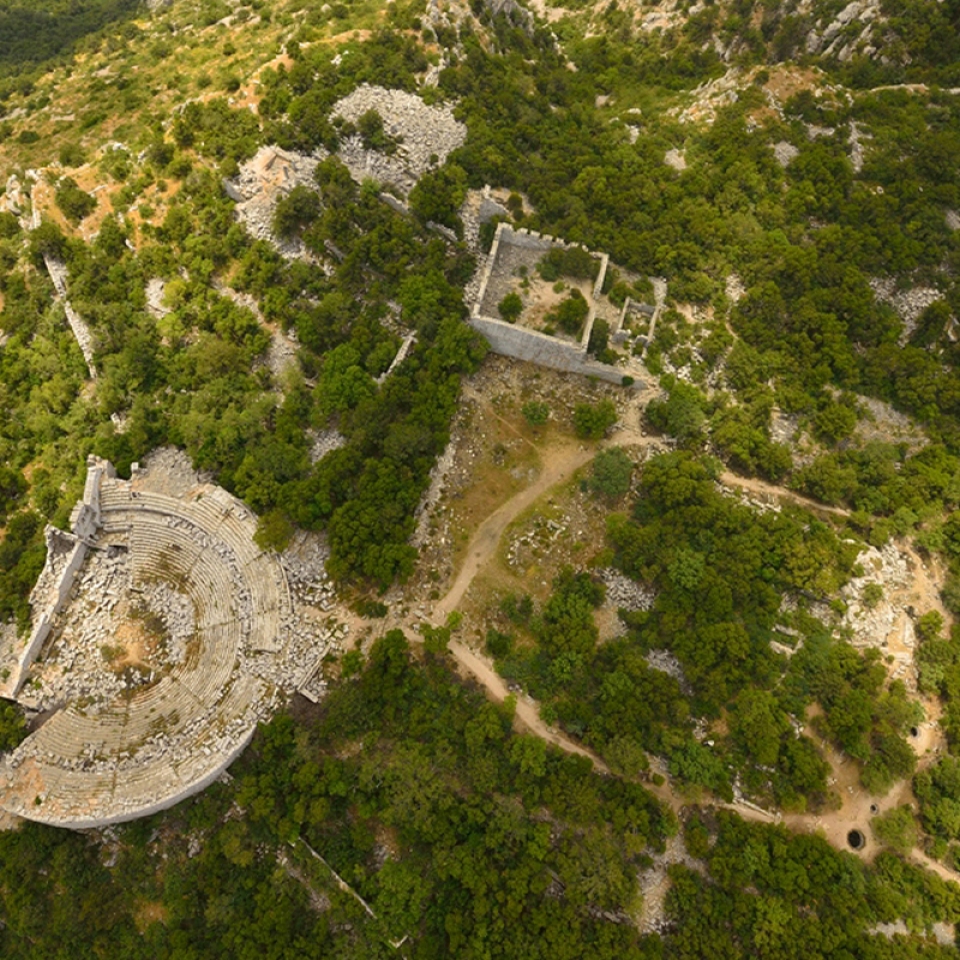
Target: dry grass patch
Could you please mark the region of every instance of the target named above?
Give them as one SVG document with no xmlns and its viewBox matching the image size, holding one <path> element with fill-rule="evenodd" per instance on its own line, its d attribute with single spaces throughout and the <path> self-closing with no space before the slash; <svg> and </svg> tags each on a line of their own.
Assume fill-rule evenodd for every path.
<svg viewBox="0 0 960 960">
<path fill-rule="evenodd" d="M 817 90 L 824 84 L 825 80 L 819 70 L 783 64 L 768 67 L 769 78 L 763 87 L 782 103 L 803 90 Z"/>
<path fill-rule="evenodd" d="M 139 933 L 143 934 L 153 923 L 167 924 L 168 912 L 162 902 L 154 901 L 140 901 L 133 910 L 133 918 Z"/>
</svg>

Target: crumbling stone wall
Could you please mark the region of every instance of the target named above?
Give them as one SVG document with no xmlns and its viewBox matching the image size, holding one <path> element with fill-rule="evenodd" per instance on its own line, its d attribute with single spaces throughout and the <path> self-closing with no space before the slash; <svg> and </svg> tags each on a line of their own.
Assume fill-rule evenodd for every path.
<svg viewBox="0 0 960 960">
<path fill-rule="evenodd" d="M 617 368 L 589 359 L 583 347 L 564 342 L 537 331 L 530 330 L 486 317 L 472 316 L 469 321 L 471 327 L 486 338 L 495 353 L 535 363 L 552 369 L 595 377 L 613 383 L 622 383 L 623 373 Z"/>
<path fill-rule="evenodd" d="M 113 466 L 92 456 L 88 460 L 88 471 L 83 497 L 74 508 L 71 517 L 72 534 L 48 525 L 45 532 L 46 552 L 45 565 L 30 597 L 30 602 L 35 611 L 32 629 L 14 661 L 3 666 L 7 676 L 0 681 L 0 696 L 13 698 L 19 694 L 30 668 L 50 634 L 55 620 L 69 598 L 77 575 L 83 565 L 89 541 L 96 536 L 101 523 L 100 502 L 100 481 L 103 476 L 115 476 Z"/>
<path fill-rule="evenodd" d="M 83 541 L 48 525 L 46 532 L 47 556 L 45 566 L 30 598 L 31 605 L 41 609 L 34 619 L 31 631 L 13 662 L 6 664 L 3 668 L 6 675 L 0 684 L 0 696 L 14 698 L 19 694 L 27 677 L 29 670 L 50 634 L 55 620 L 69 596 L 77 574 L 81 568 L 87 552 L 87 546 Z"/>
</svg>

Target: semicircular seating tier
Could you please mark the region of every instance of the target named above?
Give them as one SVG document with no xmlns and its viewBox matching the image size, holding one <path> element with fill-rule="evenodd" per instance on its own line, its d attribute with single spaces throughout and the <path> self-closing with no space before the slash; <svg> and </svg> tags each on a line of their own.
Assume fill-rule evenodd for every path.
<svg viewBox="0 0 960 960">
<path fill-rule="evenodd" d="M 219 488 L 201 483 L 185 494 L 164 492 L 148 470 L 129 481 L 117 480 L 108 469 L 97 478 L 97 531 L 87 541 L 87 565 L 98 551 L 127 551 L 131 595 L 157 583 L 167 584 L 192 604 L 194 631 L 180 658 L 163 671 L 101 703 L 76 700 L 60 708 L 7 757 L 0 771 L 0 806 L 17 815 L 55 825 L 82 828 L 133 819 L 169 807 L 213 782 L 249 742 L 259 721 L 267 717 L 279 702 L 278 662 L 284 656 L 292 604 L 283 568 L 275 555 L 263 553 L 254 543 L 255 518 L 243 504 Z M 65 603 L 77 603 L 76 590 Z"/>
</svg>

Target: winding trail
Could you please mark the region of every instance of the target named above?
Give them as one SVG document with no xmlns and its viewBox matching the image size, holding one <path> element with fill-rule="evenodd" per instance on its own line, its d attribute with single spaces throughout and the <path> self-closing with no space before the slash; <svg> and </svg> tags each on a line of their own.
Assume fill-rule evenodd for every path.
<svg viewBox="0 0 960 960">
<path fill-rule="evenodd" d="M 448 592 L 436 605 L 433 612 L 433 623 L 442 624 L 448 615 L 456 609 L 468 588 L 482 567 L 492 558 L 507 527 L 516 517 L 535 502 L 540 496 L 567 479 L 578 469 L 593 459 L 594 451 L 581 445 L 569 444 L 552 454 L 535 482 L 505 502 L 483 521 L 469 543 L 463 565 Z"/>
<path fill-rule="evenodd" d="M 596 754 L 568 737 L 560 730 L 545 723 L 540 716 L 538 704 L 519 693 L 516 698 L 515 718 L 521 727 L 568 753 L 586 757 L 592 761 L 596 769 L 603 773 L 610 773 L 609 768 Z M 482 685 L 491 699 L 501 704 L 510 693 L 506 684 L 489 660 L 456 640 L 451 640 L 447 648 L 460 666 Z"/>
<path fill-rule="evenodd" d="M 772 484 L 757 478 L 743 477 L 725 469 L 720 475 L 720 480 L 725 486 L 737 488 L 791 502 L 815 513 L 826 513 L 842 517 L 849 517 L 849 511 L 843 508 L 824 504 L 783 487 Z"/>
<path fill-rule="evenodd" d="M 480 525 L 469 544 L 464 563 L 446 595 L 436 605 L 431 619 L 437 627 L 456 609 L 479 572 L 494 558 L 502 537 L 509 524 L 547 492 L 568 479 L 595 456 L 596 448 L 569 443 L 552 452 L 536 481 L 500 506 Z M 900 802 L 909 802 L 909 780 L 898 785 L 883 798 L 870 797 L 859 785 L 856 767 L 822 743 L 842 799 L 841 809 L 817 814 L 781 814 L 744 802 L 707 801 L 710 806 L 732 810 L 742 817 L 753 822 L 781 823 L 794 832 L 820 833 L 837 849 L 847 849 L 846 836 L 850 828 L 865 829 L 871 816 L 870 804 L 877 801 L 885 811 Z M 600 756 L 542 719 L 537 702 L 519 692 L 516 697 L 515 725 L 570 754 L 589 758 L 598 772 L 608 775 L 611 771 Z M 447 647 L 462 673 L 478 682 L 493 702 L 501 703 L 512 693 L 488 657 L 453 638 Z M 724 471 L 719 478 L 724 485 L 796 504 L 810 510 L 841 517 L 849 515 L 847 510 L 822 504 L 783 487 Z M 662 439 L 645 437 L 639 429 L 621 425 L 599 448 L 620 444 L 639 446 L 662 446 Z M 643 786 L 677 813 L 690 802 L 667 780 L 660 785 L 645 780 Z M 957 874 L 925 855 L 919 848 L 912 851 L 908 859 L 947 880 L 958 881 Z M 917 580 L 930 579 L 918 557 L 908 548 Z M 870 861 L 880 848 L 872 836 L 860 855 Z"/>
</svg>

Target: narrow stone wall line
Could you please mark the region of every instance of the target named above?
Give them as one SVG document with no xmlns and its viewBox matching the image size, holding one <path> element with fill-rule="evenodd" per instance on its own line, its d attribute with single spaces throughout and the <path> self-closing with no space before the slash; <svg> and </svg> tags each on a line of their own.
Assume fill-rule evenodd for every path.
<svg viewBox="0 0 960 960">
<path fill-rule="evenodd" d="M 63 303 L 67 320 L 82 353 L 91 379 L 97 380 L 97 373 L 94 363 L 93 338 L 90 330 L 86 323 L 75 311 L 68 298 L 67 280 L 68 272 L 65 264 L 48 254 L 44 254 L 43 259 L 56 291 L 57 298 Z"/>
</svg>

